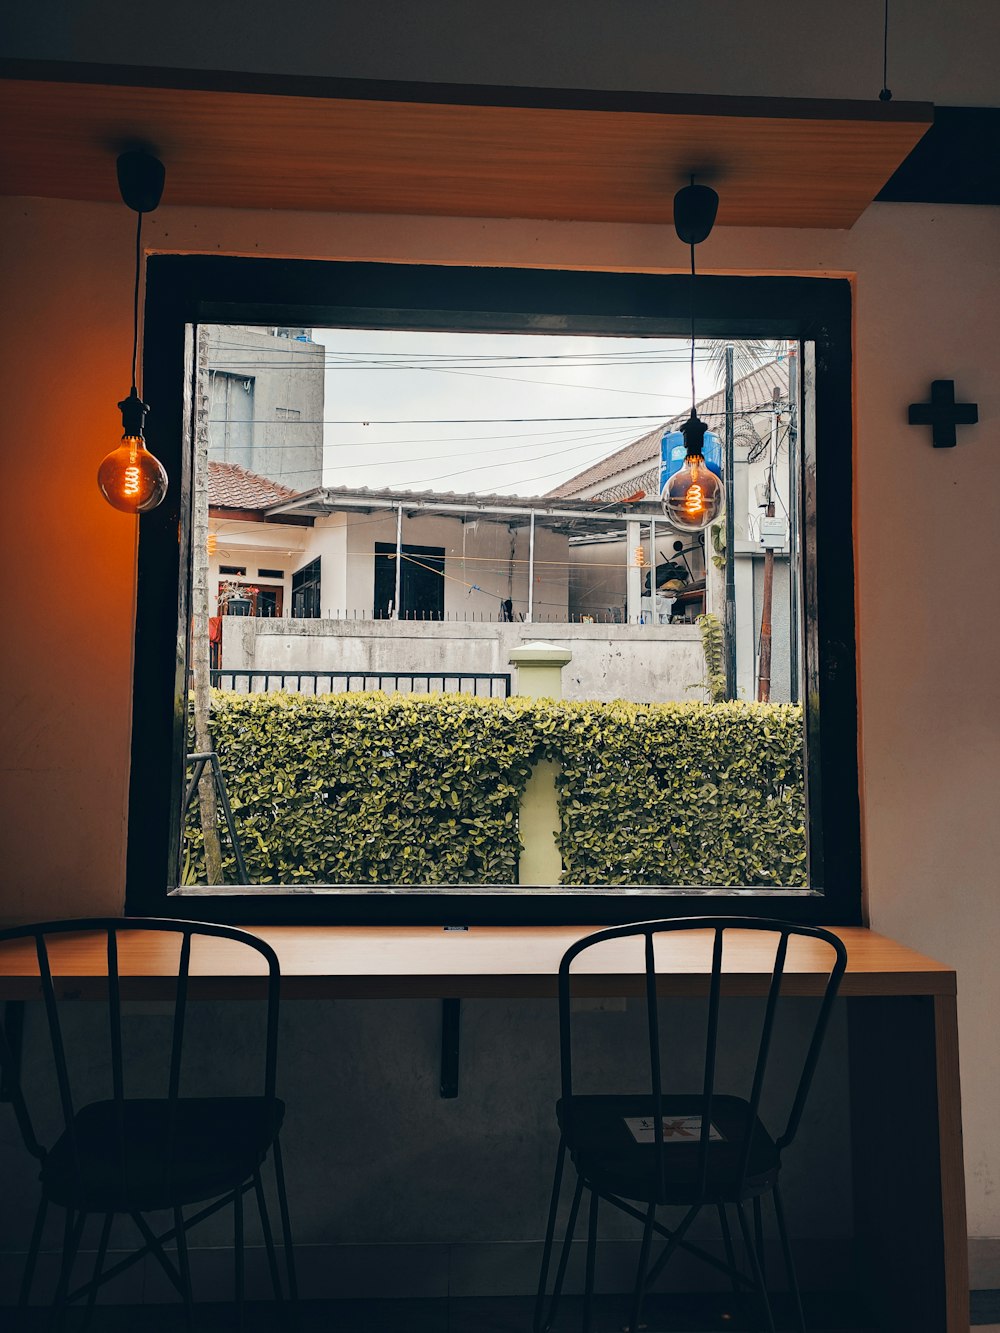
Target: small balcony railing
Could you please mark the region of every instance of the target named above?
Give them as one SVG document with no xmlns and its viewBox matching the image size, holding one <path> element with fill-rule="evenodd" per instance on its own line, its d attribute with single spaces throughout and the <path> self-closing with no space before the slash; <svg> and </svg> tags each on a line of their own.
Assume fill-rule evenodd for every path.
<svg viewBox="0 0 1000 1333">
<path fill-rule="evenodd" d="M 511 673 L 405 672 L 347 672 L 311 670 L 273 671 L 262 669 L 213 669 L 210 673 L 212 687 L 243 693 L 278 691 L 312 694 L 375 691 L 414 693 L 442 692 L 471 694 L 478 697 L 509 697 L 511 693 Z"/>
</svg>

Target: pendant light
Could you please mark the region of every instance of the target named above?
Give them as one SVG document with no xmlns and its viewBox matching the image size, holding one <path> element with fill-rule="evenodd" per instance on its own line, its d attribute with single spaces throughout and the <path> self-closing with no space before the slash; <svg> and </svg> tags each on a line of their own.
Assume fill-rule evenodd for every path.
<svg viewBox="0 0 1000 1333">
<path fill-rule="evenodd" d="M 106 500 L 116 509 L 133 514 L 147 512 L 160 504 L 166 495 L 169 480 L 162 464 L 146 447 L 144 436 L 145 418 L 149 410 L 137 391 L 138 308 L 141 259 L 141 234 L 143 214 L 154 211 L 160 202 L 165 176 L 163 164 L 148 151 L 132 150 L 120 155 L 116 161 L 119 189 L 124 203 L 137 214 L 133 308 L 133 343 L 130 393 L 118 406 L 122 415 L 123 436 L 120 445 L 105 457 L 98 470 L 98 485 Z"/>
<path fill-rule="evenodd" d="M 668 478 L 661 491 L 661 501 L 666 518 L 674 528 L 689 532 L 702 531 L 718 518 L 724 508 L 725 492 L 722 480 L 708 467 L 703 450 L 707 425 L 697 417 L 695 390 L 695 247 L 709 235 L 714 224 L 719 202 L 717 193 L 708 186 L 697 185 L 692 176 L 690 184 L 678 191 L 674 198 L 674 223 L 679 239 L 690 247 L 691 281 L 690 325 L 691 349 L 691 388 L 692 404 L 690 417 L 681 427 L 686 453 L 684 464 Z"/>
</svg>

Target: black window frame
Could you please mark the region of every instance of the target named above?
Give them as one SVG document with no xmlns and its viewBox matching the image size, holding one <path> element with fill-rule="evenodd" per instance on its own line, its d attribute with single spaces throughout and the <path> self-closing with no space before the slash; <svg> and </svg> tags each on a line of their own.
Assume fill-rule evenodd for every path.
<svg viewBox="0 0 1000 1333">
<path fill-rule="evenodd" d="M 794 339 L 814 346 L 814 451 L 800 488 L 812 496 L 813 511 L 803 529 L 803 587 L 814 618 L 804 646 L 818 698 L 807 696 L 806 743 L 809 750 L 810 866 L 822 866 L 822 890 L 714 889 L 633 892 L 621 887 L 554 886 L 529 892 L 491 888 L 344 886 L 305 892 L 277 887 L 176 890 L 185 755 L 190 467 L 183 444 L 192 408 L 189 326 L 218 323 L 438 330 L 684 336 L 689 330 L 690 276 L 156 254 L 147 263 L 143 361 L 148 443 L 172 479 L 165 503 L 140 520 L 131 770 L 125 908 L 127 912 L 262 924 L 604 924 L 691 914 L 772 915 L 811 924 L 862 924 L 861 857 L 853 550 L 852 289 L 843 278 L 707 275 L 696 278 L 699 337 Z"/>
<path fill-rule="evenodd" d="M 293 618 L 306 619 L 322 618 L 321 596 L 322 584 L 322 556 L 318 556 L 291 574 L 291 599 L 290 614 Z M 308 605 L 309 609 L 301 611 L 297 610 L 297 597 Z"/>
<path fill-rule="evenodd" d="M 447 553 L 445 547 L 431 547 L 402 542 L 400 549 L 403 561 L 400 577 L 400 605 L 398 611 L 399 618 L 441 622 L 445 618 L 444 573 Z M 394 588 L 396 557 L 396 544 L 389 542 L 374 542 L 373 619 L 388 620 L 394 618 L 392 605 L 382 600 L 378 585 L 388 583 Z M 423 588 L 429 583 L 425 576 L 428 571 L 440 575 L 440 583 L 434 586 L 436 606 L 426 615 L 425 609 L 413 606 L 413 584 Z M 413 577 L 419 570 L 419 577 Z"/>
</svg>

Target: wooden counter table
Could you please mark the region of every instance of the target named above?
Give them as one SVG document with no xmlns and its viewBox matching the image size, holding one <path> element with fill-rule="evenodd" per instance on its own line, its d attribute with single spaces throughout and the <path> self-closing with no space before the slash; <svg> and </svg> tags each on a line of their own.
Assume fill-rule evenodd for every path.
<svg viewBox="0 0 1000 1333">
<path fill-rule="evenodd" d="M 841 989 L 848 1011 L 857 1277 L 876 1328 L 911 1333 L 967 1333 L 969 1293 L 954 970 L 864 928 L 839 928 L 850 958 Z M 283 998 L 555 998 L 557 966 L 566 948 L 590 927 L 474 927 L 466 931 L 424 927 L 282 927 L 250 928 L 275 948 L 281 961 Z M 173 937 L 121 934 L 119 947 L 123 998 L 171 999 L 178 951 Z M 242 999 L 261 993 L 260 980 L 246 969 L 246 953 L 224 941 L 200 939 L 192 950 L 190 995 L 208 999 Z M 643 955 L 626 941 L 615 941 L 584 955 L 574 970 L 578 995 L 640 995 L 643 988 Z M 64 998 L 98 998 L 103 994 L 104 948 L 91 938 L 68 936 L 50 943 L 57 994 Z M 700 937 L 661 936 L 657 942 L 661 994 L 704 994 L 710 955 L 707 931 Z M 726 936 L 725 993 L 751 997 L 766 994 L 773 952 L 766 937 L 747 932 Z M 782 993 L 805 996 L 820 994 L 829 965 L 829 949 L 801 937 L 791 941 Z M 0 944 L 0 1000 L 30 1000 L 41 996 L 32 942 Z"/>
</svg>

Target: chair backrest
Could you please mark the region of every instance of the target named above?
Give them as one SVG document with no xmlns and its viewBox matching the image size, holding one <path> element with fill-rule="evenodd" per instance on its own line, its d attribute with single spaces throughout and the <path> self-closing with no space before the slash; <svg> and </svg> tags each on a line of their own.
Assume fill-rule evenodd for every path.
<svg viewBox="0 0 1000 1333">
<path fill-rule="evenodd" d="M 808 937 L 829 946 L 829 968 L 820 968 L 821 1000 L 791 1099 L 787 1119 L 777 1142 L 779 1150 L 791 1143 L 798 1128 L 822 1046 L 834 1000 L 847 962 L 847 951 L 842 941 L 829 930 L 763 918 L 703 917 L 644 922 L 598 931 L 574 943 L 563 956 L 559 972 L 560 1055 L 564 1116 L 571 1120 L 573 1112 L 573 1077 L 571 968 L 582 953 L 607 941 L 641 936 L 645 951 L 645 981 L 650 1089 L 652 1096 L 655 1169 L 663 1189 L 666 1163 L 663 1118 L 664 1082 L 661 1049 L 661 999 L 658 988 L 654 941 L 659 934 L 708 932 L 711 945 L 711 966 L 707 973 L 707 1017 L 700 1089 L 674 1088 L 675 1092 L 699 1092 L 702 1102 L 697 1179 L 703 1193 L 706 1187 L 711 1147 L 712 1102 L 715 1095 L 720 1006 L 725 970 L 725 940 L 728 932 L 769 932 L 775 936 L 775 952 L 748 1096 L 747 1124 L 738 1172 L 739 1185 L 745 1180 L 753 1143 L 752 1128 L 759 1111 L 790 939 L 794 936 Z"/>
<path fill-rule="evenodd" d="M 126 1086 L 122 1039 L 121 978 L 119 967 L 119 936 L 125 934 L 166 932 L 180 937 L 173 1007 L 166 1092 L 168 1133 L 163 1148 L 166 1161 L 173 1157 L 173 1136 L 180 1085 L 193 938 L 202 936 L 228 940 L 254 951 L 266 961 L 266 1024 L 262 1096 L 271 1100 L 275 1094 L 280 967 L 276 953 L 267 943 L 244 931 L 216 924 L 153 918 L 87 918 L 34 924 L 0 931 L 0 945 L 13 940 L 33 940 L 50 1040 L 63 1122 L 79 1175 L 80 1161 L 74 1124 L 75 1106 L 49 944 L 55 937 L 77 935 L 104 937 L 106 969 L 112 1095 L 117 1109 L 117 1156 L 125 1173 L 125 1112 Z M 0 1064 L 26 1148 L 41 1161 L 47 1152 L 36 1136 L 23 1089 L 19 1062 L 15 1059 L 0 1024 Z"/>
</svg>

